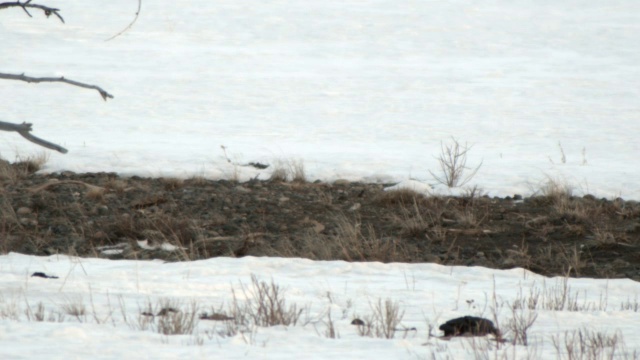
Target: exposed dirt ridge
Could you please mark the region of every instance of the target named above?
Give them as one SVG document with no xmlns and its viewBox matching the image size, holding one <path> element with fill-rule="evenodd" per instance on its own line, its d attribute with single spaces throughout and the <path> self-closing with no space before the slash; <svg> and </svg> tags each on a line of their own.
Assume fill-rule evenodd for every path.
<svg viewBox="0 0 640 360">
<path fill-rule="evenodd" d="M 544 195 L 526 198 L 519 197 L 491 198 L 472 191 L 464 197 L 423 196 L 409 191 L 384 191 L 384 185 L 337 181 L 332 184 L 266 181 L 237 182 L 196 178 L 187 180 L 136 177 L 124 178 L 112 173 L 63 173 L 38 176 L 13 164 L 14 172 L 0 171 L 0 251 L 42 255 L 61 253 L 84 256 L 135 259 L 159 258 L 171 261 L 189 260 L 221 256 L 279 256 L 331 260 L 399 262 L 427 262 L 506 269 L 523 267 L 544 275 L 563 275 L 640 280 L 640 204 L 634 201 L 598 199 L 592 196 L 574 197 L 566 190 L 552 186 L 541 191 Z"/>
</svg>

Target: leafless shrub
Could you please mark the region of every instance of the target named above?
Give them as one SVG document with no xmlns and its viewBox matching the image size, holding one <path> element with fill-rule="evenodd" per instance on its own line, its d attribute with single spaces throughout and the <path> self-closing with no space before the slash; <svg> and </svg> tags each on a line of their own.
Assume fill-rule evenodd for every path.
<svg viewBox="0 0 640 360">
<path fill-rule="evenodd" d="M 226 311 L 221 308 L 217 309 L 212 309 L 211 313 L 216 316 L 209 315 L 201 318 L 216 321 L 214 328 L 205 332 L 210 337 L 218 336 L 227 337 L 241 335 L 246 343 L 252 344 L 258 327 L 265 327 L 279 325 L 296 325 L 300 320 L 303 313 L 307 308 L 299 308 L 295 305 L 288 305 L 284 296 L 284 290 L 272 280 L 270 283 L 258 280 L 256 276 L 252 274 L 250 286 L 241 285 L 241 292 L 244 300 L 239 299 L 238 294 L 232 289 L 232 300 Z M 222 328 L 217 326 L 222 320 Z"/>
<path fill-rule="evenodd" d="M 625 359 L 638 359 L 640 356 L 636 351 L 630 354 L 625 351 L 626 347 L 622 335 L 618 332 L 611 334 L 605 333 L 584 328 L 579 330 L 565 331 L 563 335 L 558 334 L 551 337 L 552 343 L 556 351 L 558 359 L 577 360 L 587 359 L 589 360 L 612 359 L 616 358 Z"/>
<path fill-rule="evenodd" d="M 333 321 L 331 315 L 331 311 L 328 311 L 327 314 L 326 326 L 325 337 L 333 339 L 340 338 L 340 336 L 336 329 Z"/>
<path fill-rule="evenodd" d="M 6 319 L 14 321 L 18 321 L 20 317 L 19 312 L 20 314 L 19 307 L 15 299 L 8 301 L 0 293 L 0 319 Z"/>
<path fill-rule="evenodd" d="M 598 301 L 588 301 L 586 299 L 580 299 L 580 295 L 577 291 L 573 291 L 569 285 L 569 277 L 565 276 L 556 280 L 554 284 L 550 286 L 544 281 L 541 288 L 535 284 L 529 288 L 528 296 L 524 296 L 520 290 L 517 298 L 508 305 L 513 309 L 543 310 L 554 311 L 606 311 L 608 306 L 607 301 L 608 295 L 605 293 L 601 295 Z"/>
<path fill-rule="evenodd" d="M 463 202 L 472 206 L 480 199 L 486 194 L 483 189 L 479 187 L 476 185 L 469 187 L 466 188 L 461 196 L 461 198 Z"/>
<path fill-rule="evenodd" d="M 300 318 L 304 310 L 297 307 L 297 305 L 288 305 L 284 296 L 284 290 L 272 280 L 270 283 L 258 280 L 257 276 L 251 275 L 251 286 L 248 288 L 242 285 L 242 292 L 247 300 L 242 310 L 240 306 L 234 306 L 237 310 L 234 312 L 246 314 L 239 318 L 247 318 L 253 325 L 266 327 L 277 325 L 296 325 Z"/>
<path fill-rule="evenodd" d="M 466 166 L 468 152 L 472 149 L 467 144 L 461 145 L 457 139 L 452 138 L 450 144 L 441 143 L 441 153 L 438 159 L 439 165 L 440 165 L 441 175 L 437 175 L 430 171 L 430 173 L 438 183 L 448 186 L 449 188 L 463 186 L 469 182 L 475 175 L 482 165 L 482 161 L 476 168 L 470 168 Z M 465 175 L 466 170 L 470 170 L 470 173 Z"/>
<path fill-rule="evenodd" d="M 36 306 L 35 310 L 30 307 L 28 303 L 25 309 L 25 314 L 28 321 L 32 321 L 43 322 L 45 319 L 45 308 L 43 303 L 42 302 L 38 302 Z"/>
<path fill-rule="evenodd" d="M 513 335 L 513 339 L 512 341 L 513 345 L 521 345 L 528 346 L 528 331 L 537 319 L 538 314 L 532 310 L 520 307 L 511 306 L 511 312 L 512 318 L 507 322 L 507 326 Z"/>
<path fill-rule="evenodd" d="M 79 322 L 86 322 L 86 307 L 83 302 L 81 298 L 74 299 L 67 299 L 65 304 L 61 305 L 62 310 L 68 315 L 75 317 Z"/>
<path fill-rule="evenodd" d="M 370 304 L 373 314 L 363 319 L 364 324 L 360 325 L 356 325 L 360 336 L 381 338 L 391 339 L 395 337 L 396 332 L 400 331 L 404 332 L 405 337 L 409 331 L 415 331 L 415 328 L 399 329 L 402 319 L 404 315 L 404 311 L 399 309 L 399 304 L 389 299 L 385 299 L 384 304 L 380 298 L 376 303 Z"/>
<path fill-rule="evenodd" d="M 184 307 L 180 301 L 176 300 L 164 298 L 155 303 L 148 301 L 143 308 L 140 308 L 137 322 L 130 323 L 127 317 L 123 301 L 120 302 L 121 310 L 124 319 L 133 329 L 145 331 L 150 330 L 165 335 L 170 335 L 193 334 L 199 320 L 197 315 L 199 307 L 196 301 L 192 301 Z"/>
<path fill-rule="evenodd" d="M 164 335 L 170 335 L 193 334 L 193 333 L 198 321 L 197 312 L 198 314 L 198 305 L 195 301 L 191 301 L 187 307 L 179 308 L 178 306 L 177 311 L 166 311 L 162 314 L 162 310 L 169 309 L 175 309 L 168 300 L 163 306 L 156 318 L 157 318 L 157 331 Z"/>
</svg>

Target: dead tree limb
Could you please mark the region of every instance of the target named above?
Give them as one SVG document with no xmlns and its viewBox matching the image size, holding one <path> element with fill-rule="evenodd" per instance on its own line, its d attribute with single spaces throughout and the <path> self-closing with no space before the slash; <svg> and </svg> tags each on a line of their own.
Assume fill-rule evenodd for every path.
<svg viewBox="0 0 640 360">
<path fill-rule="evenodd" d="M 64 78 L 65 77 L 35 77 L 25 76 L 24 73 L 19 75 L 13 74 L 0 73 L 0 79 L 17 80 L 24 81 L 29 83 L 52 82 L 60 82 L 84 88 L 97 90 L 105 102 L 109 98 L 114 98 L 114 96 L 98 86 L 84 83 Z"/>
<path fill-rule="evenodd" d="M 23 137 L 29 141 L 46 148 L 54 150 L 64 154 L 68 152 L 67 149 L 58 145 L 45 140 L 39 138 L 31 134 L 30 132 L 32 129 L 32 123 L 27 123 L 17 124 L 4 122 L 0 121 L 0 130 L 5 131 L 14 131 L 19 133 Z"/>
<path fill-rule="evenodd" d="M 121 35 L 130 29 L 136 22 L 139 16 L 141 9 L 141 4 L 142 0 L 138 0 L 138 7 L 135 14 L 134 18 L 126 27 L 116 34 L 109 38 L 105 40 L 105 42 L 113 39 Z"/>
<path fill-rule="evenodd" d="M 28 11 L 29 8 L 42 10 L 47 17 L 48 17 L 52 14 L 59 18 L 62 23 L 65 23 L 64 19 L 59 13 L 60 9 L 49 7 L 44 5 L 36 4 L 31 3 L 32 0 L 28 0 L 23 2 L 18 1 L 12 2 L 6 2 L 0 3 L 0 10 L 7 8 L 14 7 L 18 7 L 22 8 L 25 13 L 30 17 L 34 17 Z"/>
</svg>

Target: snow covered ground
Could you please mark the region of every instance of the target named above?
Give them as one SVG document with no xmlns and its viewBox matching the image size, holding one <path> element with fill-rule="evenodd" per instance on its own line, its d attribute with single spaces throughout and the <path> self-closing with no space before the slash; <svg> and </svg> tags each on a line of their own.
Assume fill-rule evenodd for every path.
<svg viewBox="0 0 640 360">
<path fill-rule="evenodd" d="M 0 90 L 0 121 L 35 123 L 35 134 L 68 147 L 69 155 L 52 153 L 45 171 L 111 171 L 152 176 L 188 176 L 228 177 L 235 172 L 220 147 L 225 145 L 228 157 L 238 163 L 301 159 L 311 180 L 341 178 L 371 181 L 399 181 L 411 178 L 433 183 L 429 170 L 436 171 L 441 142 L 453 137 L 473 145 L 468 165 L 483 164 L 473 181 L 492 195 L 531 194 L 548 176 L 568 182 L 579 192 L 590 192 L 600 196 L 640 199 L 637 135 L 640 131 L 640 3 L 634 0 L 488 1 L 292 1 L 223 0 L 184 3 L 164 0 L 144 2 L 139 20 L 130 31 L 112 41 L 104 42 L 130 23 L 138 5 L 136 0 L 100 0 L 88 2 L 49 1 L 60 8 L 67 24 L 33 11 L 30 19 L 19 9 L 0 11 L 1 46 L 0 71 L 38 76 L 62 75 L 80 81 L 98 84 L 116 96 L 104 103 L 96 92 L 59 84 L 31 84 L 3 81 Z M 9 160 L 43 151 L 14 134 L 0 132 L 0 154 Z M 254 177 L 258 171 L 240 167 L 242 180 Z"/>
<path fill-rule="evenodd" d="M 31 19 L 18 9 L 0 11 L 0 71 L 35 76 L 60 76 L 100 85 L 116 96 L 104 103 L 96 92 L 59 84 L 31 84 L 3 81 L 0 87 L 0 121 L 34 123 L 34 134 L 69 148 L 68 155 L 51 153 L 44 171 L 113 171 L 128 175 L 226 178 L 240 170 L 240 179 L 269 177 L 270 169 L 261 171 L 229 164 L 302 159 L 309 179 L 385 181 L 418 180 L 432 184 L 441 142 L 453 137 L 473 145 L 468 165 L 483 164 L 473 181 L 492 195 L 530 194 L 548 177 L 564 180 L 579 191 L 640 200 L 637 135 L 640 131 L 640 3 L 634 0 L 488 1 L 409 1 L 373 0 L 350 1 L 232 0 L 189 2 L 145 1 L 138 21 L 130 31 L 109 42 L 103 41 L 129 24 L 138 4 L 134 0 L 46 2 L 61 8 L 66 25 L 33 10 Z M 556 358 L 554 342 L 565 344 L 565 330 L 619 335 L 616 353 L 640 351 L 638 300 L 640 285 L 629 280 L 568 280 L 569 292 L 578 308 L 550 310 L 549 305 L 515 311 L 521 316 L 538 315 L 529 332 L 529 346 L 496 345 L 483 339 L 428 339 L 428 328 L 451 318 L 467 314 L 491 317 L 495 308 L 503 330 L 514 315 L 509 305 L 542 292 L 546 305 L 562 298 L 565 281 L 545 278 L 520 270 L 503 271 L 422 264 L 368 264 L 281 259 L 214 259 L 189 263 L 133 262 L 10 254 L 0 256 L 0 357 L 4 359 L 107 358 L 225 358 L 365 358 L 369 359 Z M 213 321 L 199 321 L 193 334 L 164 336 L 153 330 L 158 318 L 145 331 L 140 329 L 146 303 L 176 302 L 184 312 L 194 301 L 203 312 L 227 307 L 235 294 L 250 297 L 240 289 L 250 287 L 252 274 L 286 288 L 286 301 L 307 309 L 296 326 L 252 327 L 230 337 L 211 335 Z M 390 339 L 360 337 L 350 322 L 354 316 L 370 316 L 377 301 L 394 300 L 405 313 L 401 325 L 417 329 Z M 9 159 L 39 154 L 42 150 L 13 133 L 0 132 L 0 156 Z M 47 317 L 63 318 L 61 323 L 33 320 L 40 302 Z M 325 337 L 330 313 L 340 338 Z M 54 280 L 28 276 L 36 270 L 60 277 Z M 84 305 L 85 315 L 73 315 Z"/>
<path fill-rule="evenodd" d="M 433 359 L 496 358 L 554 359 L 558 354 L 552 339 L 562 345 L 562 356 L 566 357 L 565 343 L 579 330 L 618 338 L 617 346 L 600 348 L 601 356 L 573 358 L 586 359 L 604 359 L 613 351 L 620 355 L 640 352 L 638 299 L 640 284 L 629 280 L 608 280 L 545 278 L 520 269 L 505 271 L 466 267 L 449 267 L 432 264 L 401 264 L 321 262 L 299 259 L 262 258 L 219 258 L 193 262 L 165 263 L 158 261 L 118 261 L 70 258 L 65 256 L 37 257 L 11 253 L 0 257 L 0 356 L 4 359 L 66 359 L 71 358 L 148 359 L 262 359 L 325 359 L 334 358 L 377 359 Z M 155 314 L 167 303 L 187 314 L 197 304 L 197 313 L 228 312 L 233 288 L 239 300 L 253 299 L 256 294 L 251 284 L 251 275 L 257 276 L 258 280 L 279 285 L 287 308 L 292 305 L 304 310 L 296 326 L 250 327 L 233 336 L 212 335 L 225 330 L 224 322 L 199 320 L 192 335 L 161 335 L 154 328 L 162 319 L 142 316 L 151 302 Z M 515 309 L 516 316 L 527 319 L 538 316 L 528 333 L 528 346 L 504 344 L 498 349 L 495 342 L 482 338 L 455 338 L 449 341 L 428 337 L 429 325 L 434 326 L 433 335 L 441 335 L 438 325 L 454 317 L 474 314 L 491 318 L 496 308 L 500 325 L 508 340 L 515 336 L 506 329 L 513 318 L 512 306 L 536 298 L 535 309 Z M 393 339 L 360 337 L 357 326 L 349 325 L 355 317 L 367 320 L 373 317 L 375 305 L 389 299 L 405 314 L 398 328 L 416 328 L 409 332 L 398 331 Z M 44 322 L 33 321 L 40 302 L 44 308 Z M 327 337 L 330 313 L 338 338 Z M 36 271 L 60 278 L 50 279 L 28 276 Z M 85 309 L 85 315 L 72 316 L 80 307 Z M 140 329 L 145 321 L 153 322 L 146 331 Z M 32 321 L 27 321 L 26 308 L 30 308 Z M 567 301 L 561 304 L 562 293 Z"/>
</svg>

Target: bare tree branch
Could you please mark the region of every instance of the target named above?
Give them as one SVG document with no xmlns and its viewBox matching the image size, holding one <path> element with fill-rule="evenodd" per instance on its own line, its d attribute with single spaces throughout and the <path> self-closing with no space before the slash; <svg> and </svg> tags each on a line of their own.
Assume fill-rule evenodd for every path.
<svg viewBox="0 0 640 360">
<path fill-rule="evenodd" d="M 33 77 L 25 76 L 24 73 L 19 75 L 13 74 L 0 73 L 0 79 L 17 80 L 24 81 L 29 83 L 52 82 L 60 82 L 84 88 L 97 90 L 105 102 L 109 98 L 114 98 L 114 96 L 103 89 L 95 85 L 88 84 L 60 77 L 59 78 L 53 77 Z"/>
<path fill-rule="evenodd" d="M 49 7 L 44 5 L 36 4 L 31 3 L 32 0 L 28 0 L 24 2 L 17 1 L 13 2 L 6 2 L 0 3 L 0 10 L 7 8 L 14 7 L 21 7 L 28 16 L 32 17 L 27 8 L 33 8 L 37 9 L 42 10 L 47 17 L 48 17 L 52 14 L 59 18 L 62 23 L 65 23 L 64 19 L 59 13 L 60 9 Z"/>
<path fill-rule="evenodd" d="M 138 7 L 133 20 L 122 30 L 116 34 L 109 38 L 105 40 L 105 42 L 113 39 L 121 35 L 125 32 L 127 31 L 134 25 L 138 18 L 141 10 L 141 1 L 143 0 L 138 0 Z"/>
<path fill-rule="evenodd" d="M 0 79 L 17 80 L 30 83 L 51 82 L 60 82 L 79 87 L 97 90 L 105 102 L 109 98 L 114 98 L 114 96 L 98 86 L 84 83 L 62 77 L 35 77 L 25 76 L 23 72 L 21 75 L 0 73 Z M 24 122 L 21 124 L 9 123 L 0 121 L 0 131 L 15 131 L 29 141 L 49 149 L 57 151 L 64 154 L 68 152 L 68 150 L 58 145 L 39 138 L 31 134 L 32 124 Z M 48 18 L 53 13 L 63 24 L 65 22 L 58 9 L 43 5 L 32 3 L 32 0 L 27 0 L 23 2 L 17 1 L 13 2 L 4 2 L 0 3 L 0 10 L 13 7 L 20 7 L 30 18 L 32 16 L 28 9 L 41 9 Z M 116 37 L 128 30 L 137 20 L 141 7 L 141 0 L 138 0 L 138 9 L 132 22 L 123 30 L 108 40 Z"/>
<path fill-rule="evenodd" d="M 5 131 L 16 131 L 27 140 L 44 147 L 50 149 L 55 150 L 59 152 L 64 154 L 68 152 L 67 149 L 58 145 L 45 140 L 39 138 L 31 134 L 30 132 L 32 129 L 32 123 L 27 123 L 17 124 L 4 122 L 0 121 L 0 130 Z"/>
</svg>

